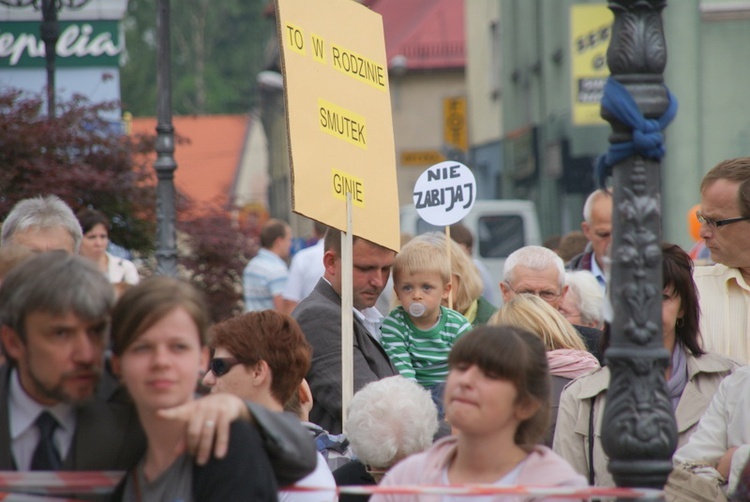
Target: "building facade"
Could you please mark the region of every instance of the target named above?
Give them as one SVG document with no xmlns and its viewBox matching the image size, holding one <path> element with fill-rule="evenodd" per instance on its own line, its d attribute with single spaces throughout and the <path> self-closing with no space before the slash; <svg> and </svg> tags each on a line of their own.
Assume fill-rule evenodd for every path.
<svg viewBox="0 0 750 502">
<path fill-rule="evenodd" d="M 120 65 L 124 52 L 124 38 L 120 24 L 127 8 L 127 0 L 90 0 L 79 8 L 61 7 L 58 14 L 60 35 L 56 47 L 56 95 L 59 101 L 66 101 L 75 94 L 83 95 L 93 103 L 120 101 Z M 45 45 L 40 36 L 41 12 L 30 5 L 22 8 L 0 5 L 0 85 L 4 88 L 14 88 L 44 96 L 47 84 L 45 50 Z M 112 111 L 113 120 L 119 120 L 119 111 Z"/>
<path fill-rule="evenodd" d="M 480 164 L 486 143 L 500 137 L 496 150 L 502 156 L 492 197 L 533 199 L 539 210 L 543 236 L 559 234 L 578 228 L 585 195 L 593 188 L 591 175 L 594 158 L 608 149 L 609 125 L 598 121 L 590 111 L 608 71 L 601 64 L 608 45 L 609 29 L 600 12 L 606 11 L 606 2 L 579 0 L 488 0 L 466 2 L 468 43 L 467 64 L 470 109 L 474 115 L 470 120 L 471 153 L 475 164 Z M 684 0 L 669 3 L 663 12 L 668 54 L 665 82 L 679 102 L 678 116 L 666 131 L 667 154 L 662 163 L 663 175 L 662 201 L 664 238 L 689 248 L 692 243 L 687 230 L 686 213 L 699 199 L 699 184 L 703 174 L 722 159 L 750 155 L 750 119 L 740 104 L 750 82 L 750 55 L 736 49 L 750 41 L 750 1 Z M 478 84 L 483 79 L 480 68 L 499 68 L 499 104 L 490 104 L 487 91 Z M 500 129 L 495 118 L 481 113 L 494 105 L 500 109 Z M 473 33 L 481 35 L 482 40 L 475 40 Z M 499 51 L 491 46 L 499 42 Z"/>
</svg>

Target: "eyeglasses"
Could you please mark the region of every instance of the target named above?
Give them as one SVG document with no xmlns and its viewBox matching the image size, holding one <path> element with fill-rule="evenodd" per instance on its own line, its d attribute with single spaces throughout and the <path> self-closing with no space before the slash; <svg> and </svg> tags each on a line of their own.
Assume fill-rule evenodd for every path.
<svg viewBox="0 0 750 502">
<path fill-rule="evenodd" d="M 717 228 L 733 223 L 743 221 L 750 220 L 750 217 L 739 217 L 729 218 L 721 220 L 714 220 L 705 216 L 702 212 L 696 210 L 696 217 L 699 222 L 708 226 L 712 228 Z"/>
<path fill-rule="evenodd" d="M 240 363 L 237 359 L 229 357 L 224 358 L 214 358 L 210 361 L 209 366 L 209 370 L 213 372 L 214 376 L 219 377 L 224 375 L 230 371 L 232 367 Z"/>
<path fill-rule="evenodd" d="M 561 292 L 555 292 L 547 290 L 537 291 L 530 290 L 526 290 L 516 291 L 506 280 L 505 283 L 511 291 L 512 291 L 516 294 L 525 294 L 534 295 L 539 297 L 543 300 L 549 302 L 553 301 L 557 299 L 561 296 Z"/>
</svg>

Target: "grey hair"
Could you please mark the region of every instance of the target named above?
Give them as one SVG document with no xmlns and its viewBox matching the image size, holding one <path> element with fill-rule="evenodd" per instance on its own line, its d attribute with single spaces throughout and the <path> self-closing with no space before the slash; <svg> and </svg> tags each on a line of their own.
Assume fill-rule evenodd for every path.
<svg viewBox="0 0 750 502">
<path fill-rule="evenodd" d="M 577 299 L 576 306 L 581 316 L 581 321 L 586 324 L 595 324 L 600 327 L 604 321 L 604 311 L 605 297 L 602 289 L 595 276 L 589 270 L 580 270 L 565 273 L 566 283 L 569 287 L 569 292 L 572 291 Z"/>
<path fill-rule="evenodd" d="M 25 343 L 25 320 L 30 313 L 40 312 L 56 315 L 62 315 L 72 312 L 82 319 L 88 321 L 107 319 L 114 302 L 114 289 L 107 279 L 90 260 L 59 250 L 39 254 L 27 259 L 10 271 L 0 286 L 0 324 L 12 328 Z"/>
<path fill-rule="evenodd" d="M 612 197 L 612 192 L 608 189 L 597 189 L 588 196 L 584 204 L 583 211 L 583 217 L 584 221 L 590 224 L 592 219 L 593 206 L 596 201 L 601 197 L 605 196 Z"/>
<path fill-rule="evenodd" d="M 56 195 L 49 195 L 45 197 L 41 196 L 24 199 L 15 204 L 3 223 L 0 233 L 0 246 L 10 243 L 17 232 L 26 230 L 32 227 L 46 229 L 60 227 L 67 231 L 73 239 L 74 245 L 74 252 L 78 252 L 82 239 L 82 229 L 75 215 L 70 207 Z"/>
<path fill-rule="evenodd" d="M 558 279 L 560 290 L 565 286 L 565 270 L 563 260 L 553 251 L 547 248 L 540 246 L 531 245 L 520 248 L 509 255 L 504 264 L 503 271 L 504 280 L 509 283 L 513 283 L 513 277 L 516 266 L 520 265 L 535 271 L 541 272 L 550 267 L 555 267 L 558 272 Z"/>
<path fill-rule="evenodd" d="M 424 450 L 429 447 L 438 428 L 437 409 L 428 391 L 415 382 L 398 375 L 370 383 L 354 394 L 349 406 L 344 428 L 354 453 L 366 465 L 386 469 L 407 456 Z"/>
</svg>

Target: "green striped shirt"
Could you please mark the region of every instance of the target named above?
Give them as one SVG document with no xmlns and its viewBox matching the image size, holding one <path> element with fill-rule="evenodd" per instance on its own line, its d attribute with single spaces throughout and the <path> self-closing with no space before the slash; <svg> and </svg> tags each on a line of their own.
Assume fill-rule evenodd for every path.
<svg viewBox="0 0 750 502">
<path fill-rule="evenodd" d="M 430 330 L 421 330 L 414 325 L 403 307 L 396 307 L 383 321 L 381 328 L 381 343 L 392 362 L 402 376 L 414 380 L 424 386 L 430 386 L 445 381 L 448 373 L 448 354 L 458 338 L 472 328 L 468 320 L 455 311 L 442 306 L 439 322 Z"/>
</svg>

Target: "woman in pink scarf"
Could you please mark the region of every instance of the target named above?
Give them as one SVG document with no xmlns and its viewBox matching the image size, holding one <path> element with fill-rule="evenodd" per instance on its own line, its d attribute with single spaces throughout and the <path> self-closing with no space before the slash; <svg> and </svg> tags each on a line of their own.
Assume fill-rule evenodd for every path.
<svg viewBox="0 0 750 502">
<path fill-rule="evenodd" d="M 537 296 L 522 294 L 514 297 L 499 310 L 489 321 L 489 325 L 510 325 L 525 329 L 537 335 L 544 343 L 552 379 L 551 400 L 551 421 L 545 443 L 551 447 L 555 429 L 560 396 L 565 385 L 573 379 L 599 368 L 599 363 L 595 357 L 587 351 L 585 345 L 572 324 L 565 319 L 563 315 Z"/>
</svg>

